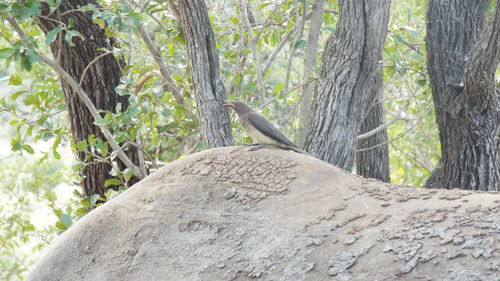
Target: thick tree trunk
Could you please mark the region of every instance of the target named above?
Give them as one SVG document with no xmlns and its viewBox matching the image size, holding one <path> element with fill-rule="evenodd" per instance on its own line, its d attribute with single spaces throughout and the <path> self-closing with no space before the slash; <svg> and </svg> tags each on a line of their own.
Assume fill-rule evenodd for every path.
<svg viewBox="0 0 500 281">
<path fill-rule="evenodd" d="M 389 157 L 387 129 L 384 129 L 365 139 L 358 140 L 357 144 L 356 163 L 356 168 L 357 174 L 367 178 L 374 178 L 386 182 L 390 182 L 390 170 Z M 365 93 L 365 100 L 363 108 L 363 116 L 359 132 L 360 135 L 371 131 L 384 124 L 386 120 L 383 101 L 382 88 L 383 81 L 382 74 L 379 72 L 373 76 L 371 86 Z"/>
<path fill-rule="evenodd" d="M 305 51 L 304 68 L 304 74 L 303 76 L 305 80 L 309 80 L 314 74 L 314 67 L 317 63 L 317 57 L 319 41 L 319 38 L 321 34 L 321 29 L 323 18 L 323 11 L 326 0 L 315 0 L 311 14 L 311 21 L 309 29 L 307 50 Z M 299 147 L 303 147 L 307 134 L 310 129 L 311 110 L 312 102 L 312 95 L 314 88 L 314 83 L 304 85 L 302 94 L 299 113 L 300 126 L 298 143 Z"/>
<path fill-rule="evenodd" d="M 219 63 L 218 54 L 215 44 L 214 34 L 208 17 L 206 5 L 203 0 L 181 0 L 176 2 L 179 15 L 187 46 L 191 70 L 191 77 L 201 124 L 201 132 L 205 143 L 207 147 L 212 148 L 232 145 L 233 141 L 231 131 L 231 124 L 228 111 L 223 105 L 227 95 L 219 73 Z"/>
<path fill-rule="evenodd" d="M 119 83 L 121 75 L 121 68 L 119 63 L 112 54 L 103 56 L 96 60 L 87 70 L 84 77 L 81 76 L 92 61 L 105 52 L 101 49 L 113 49 L 113 38 L 108 39 L 102 29 L 92 21 L 91 13 L 78 11 L 78 7 L 90 4 L 99 6 L 98 2 L 91 0 L 63 0 L 55 11 L 50 13 L 47 5 L 42 5 L 42 16 L 38 18 L 40 28 L 46 33 L 58 26 L 60 21 L 68 25 L 69 18 L 74 20 L 73 29 L 81 33 L 83 38 L 73 37 L 74 46 L 70 46 L 64 38 L 64 32 L 59 33 L 57 38 L 50 46 L 53 55 L 58 64 L 77 81 L 82 81 L 81 85 L 97 109 L 115 111 L 117 104 L 121 103 L 121 108 L 126 109 L 129 104 L 127 97 L 118 95 L 114 89 Z M 90 135 L 94 135 L 98 138 L 105 140 L 100 128 L 93 125 L 94 119 L 83 102 L 65 80 L 61 79 L 61 83 L 68 108 L 70 127 L 75 142 L 87 140 Z M 101 162 L 96 162 L 94 158 L 86 159 L 86 152 L 78 151 L 78 158 L 85 163 L 82 173 L 84 194 L 88 196 L 95 194 L 103 195 L 110 187 L 105 187 L 104 183 L 106 179 L 112 178 L 110 174 L 111 165 Z M 139 164 L 138 150 L 133 147 L 129 147 L 126 153 L 135 164 Z M 133 184 L 137 182 L 138 178 L 132 177 L 128 184 Z M 117 159 L 122 169 L 126 167 Z"/>
<path fill-rule="evenodd" d="M 378 69 L 382 49 L 386 34 L 389 15 L 389 0 L 366 1 L 354 1 L 340 0 L 339 4 L 340 8 L 340 16 L 335 33 L 331 35 L 326 44 L 318 83 L 312 107 L 311 129 L 306 137 L 304 148 L 317 157 L 330 163 L 335 164 L 347 170 L 351 170 L 354 161 L 356 138 L 359 131 L 364 95 Z"/>
<path fill-rule="evenodd" d="M 446 1 L 434 0 L 429 2 L 426 46 L 427 44 L 428 68 L 431 80 L 437 121 L 439 127 L 442 156 L 442 171 L 437 170 L 433 173 L 443 172 L 437 186 L 445 188 L 457 188 L 479 190 L 500 190 L 500 105 L 498 96 L 495 90 L 495 72 L 500 60 L 500 5 L 497 1 L 494 15 L 488 27 L 483 30 L 484 23 L 490 2 L 489 0 L 470 1 L 462 0 Z"/>
</svg>

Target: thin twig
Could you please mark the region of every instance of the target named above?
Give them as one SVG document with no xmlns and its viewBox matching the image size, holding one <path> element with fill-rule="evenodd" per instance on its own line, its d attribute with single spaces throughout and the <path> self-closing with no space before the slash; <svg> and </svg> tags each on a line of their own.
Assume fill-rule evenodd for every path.
<svg viewBox="0 0 500 281">
<path fill-rule="evenodd" d="M 401 41 L 402 43 L 417 53 L 417 54 L 422 55 L 423 55 L 421 51 L 417 48 L 416 49 L 415 45 L 410 43 L 405 40 L 400 35 Z M 394 31 L 389 30 L 388 33 L 392 35 L 393 35 L 397 34 L 393 32 Z"/>
<path fill-rule="evenodd" d="M 398 121 L 405 120 L 410 120 L 406 118 L 395 118 L 389 122 L 386 123 L 381 125 L 374 129 L 368 132 L 357 136 L 356 140 L 359 141 L 370 137 L 385 129 L 389 127 Z"/>
<path fill-rule="evenodd" d="M 292 30 L 288 32 L 275 50 L 271 55 L 266 61 L 264 64 L 265 66 L 262 71 L 262 75 L 264 76 L 267 72 L 275 60 L 277 56 L 281 50 L 288 41 L 291 36 L 297 31 L 298 27 L 299 26 L 295 26 Z"/>
<path fill-rule="evenodd" d="M 142 24 L 140 28 L 140 33 L 141 37 L 145 43 L 152 56 L 154 60 L 157 64 L 159 68 L 161 74 L 167 86 L 169 91 L 171 92 L 175 99 L 177 103 L 187 106 L 187 105 L 183 100 L 182 96 L 179 89 L 171 77 L 169 72 L 158 50 L 151 39 L 148 33 Z"/>
<path fill-rule="evenodd" d="M 155 71 L 150 71 L 146 73 L 145 73 L 134 86 L 133 89 L 134 93 L 137 94 L 139 93 L 145 83 L 154 76 L 161 77 L 161 74 Z"/>
<path fill-rule="evenodd" d="M 284 88 L 286 92 L 288 89 L 290 77 L 291 68 L 294 56 L 297 49 L 295 46 L 294 42 L 292 42 L 291 51 L 291 53 L 288 59 L 288 60 L 285 77 L 285 84 Z M 303 0 L 303 10 L 302 12 L 303 14 L 301 18 L 300 22 L 297 22 L 297 25 L 299 25 L 300 29 L 295 41 L 296 42 L 301 39 L 305 26 L 306 21 L 308 17 L 306 8 L 307 6 L 307 0 Z M 297 10 L 296 15 L 297 18 L 298 16 L 298 9 L 295 10 Z M 286 100 L 286 95 L 284 95 L 283 99 Z"/>
<path fill-rule="evenodd" d="M 94 58 L 85 68 L 81 75 L 80 80 L 78 85 L 81 87 L 83 82 L 83 80 L 87 72 L 93 64 L 94 64 L 102 58 L 108 55 L 113 53 L 112 51 L 108 51 L 108 52 L 102 54 Z"/>
<path fill-rule="evenodd" d="M 419 117 L 413 126 L 408 129 L 396 138 L 378 144 L 367 148 L 360 149 L 355 151 L 356 153 L 365 151 L 369 150 L 385 145 L 393 142 L 400 139 L 416 127 L 416 126 L 424 117 L 431 109 L 430 109 L 420 116 Z"/>
</svg>

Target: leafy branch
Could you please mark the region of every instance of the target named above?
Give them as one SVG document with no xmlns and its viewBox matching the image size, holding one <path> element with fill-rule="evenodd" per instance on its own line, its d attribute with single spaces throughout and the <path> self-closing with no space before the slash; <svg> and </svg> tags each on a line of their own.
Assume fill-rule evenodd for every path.
<svg viewBox="0 0 500 281">
<path fill-rule="evenodd" d="M 101 117 L 97 109 L 80 85 L 61 67 L 55 62 L 42 54 L 34 53 L 38 58 L 50 67 L 66 81 L 76 93 L 83 102 L 95 120 L 100 120 Z M 111 132 L 107 128 L 101 127 L 100 128 L 104 136 L 112 148 L 117 154 L 118 158 L 123 162 L 125 166 L 131 170 L 134 176 L 141 179 L 145 177 L 147 174 L 145 170 L 138 167 L 132 162 L 112 136 Z M 12 16 L 8 16 L 7 20 L 20 36 L 24 44 L 30 46 L 29 40 L 24 32 L 17 22 Z"/>
</svg>

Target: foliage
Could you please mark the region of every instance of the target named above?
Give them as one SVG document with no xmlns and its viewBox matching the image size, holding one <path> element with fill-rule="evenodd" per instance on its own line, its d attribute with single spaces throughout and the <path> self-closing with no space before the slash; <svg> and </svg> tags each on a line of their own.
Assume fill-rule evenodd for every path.
<svg viewBox="0 0 500 281">
<path fill-rule="evenodd" d="M 0 176 L 2 180 L 0 184 L 0 244 L 0 279 L 5 280 L 14 280 L 21 279 L 28 269 L 37 260 L 40 250 L 47 245 L 57 232 L 62 231 L 71 225 L 74 206 L 74 199 L 69 200 L 59 200 L 56 191 L 62 195 L 66 193 L 60 191 L 69 174 L 62 160 L 53 160 L 37 161 L 35 156 L 26 156 L 6 157 L 1 160 L 3 169 L 0 170 Z M 47 223 L 43 216 L 50 216 L 50 212 L 54 214 Z"/>
<path fill-rule="evenodd" d="M 420 5 L 421 1 L 393 1 L 389 26 L 389 31 L 384 50 L 384 94 L 387 100 L 386 107 L 388 114 L 388 118 L 401 118 L 402 120 L 388 128 L 389 139 L 394 141 L 390 143 L 391 176 L 393 183 L 420 186 L 424 184 L 426 179 L 437 163 L 440 157 L 439 142 L 433 109 L 431 87 L 426 68 L 426 52 L 424 43 L 425 33 L 425 13 L 427 9 L 426 5 Z"/>
<path fill-rule="evenodd" d="M 1 240 L 0 271 L 11 275 L 2 276 L 6 280 L 20 280 L 37 255 L 30 255 L 31 248 L 39 249 L 47 243 L 34 240 L 30 233 L 44 236 L 49 242 L 57 232 L 63 231 L 80 217 L 106 199 L 95 196 L 84 198 L 77 192 L 62 204 L 58 199 L 59 193 L 53 188 L 58 184 L 66 184 L 70 190 L 78 189 L 78 172 L 84 165 L 78 161 L 63 162 L 62 151 L 81 151 L 113 164 L 115 155 L 104 157 L 110 149 L 106 141 L 91 137 L 79 143 L 73 143 L 66 122 L 66 105 L 58 80 L 49 67 L 41 63 L 37 54 L 49 54 L 49 46 L 60 33 L 68 43 L 81 34 L 70 25 L 62 24 L 46 35 L 36 26 L 36 17 L 39 13 L 40 1 L 0 0 L 0 59 L 4 66 L 0 71 L 0 116 L 11 128 L 8 136 L 14 155 L 32 155 L 31 158 L 17 158 L 0 170 L 5 179 L 0 189 L 9 203 L 2 206 L 1 237 L 10 238 Z M 106 35 L 116 37 L 120 47 L 111 51 L 125 62 L 121 84 L 116 88 L 119 94 L 128 96 L 131 106 L 120 113 L 102 112 L 103 119 L 96 120 L 96 124 L 112 129 L 114 140 L 140 146 L 152 169 L 183 156 L 203 149 L 189 74 L 189 65 L 182 30 L 166 1 L 148 1 L 146 6 L 142 1 L 101 1 L 103 9 L 90 5 L 80 8 L 91 13 L 94 22 L 106 30 Z M 246 13 L 240 4 L 248 1 L 213 1 L 206 1 L 219 52 L 222 77 L 230 99 L 246 100 L 279 125 L 292 138 L 297 137 L 298 117 L 302 85 L 315 82 L 313 78 L 303 77 L 304 59 L 309 29 L 308 13 L 311 9 L 310 2 L 291 0 L 272 1 L 268 0 L 249 1 Z M 425 7 L 417 0 L 392 1 L 390 29 L 384 51 L 383 63 L 385 104 L 388 112 L 387 119 L 404 118 L 389 128 L 392 178 L 394 183 L 421 186 L 439 158 L 439 147 L 428 78 L 425 65 L 426 61 L 424 42 L 425 30 Z M 158 66 L 140 35 L 141 26 L 148 30 L 186 104 L 179 104 L 160 76 L 154 75 L 138 91 L 135 87 L 143 77 L 157 70 Z M 326 38 L 335 30 L 338 7 L 330 0 L 326 6 L 318 56 L 317 72 Z M 53 223 L 41 228 L 34 225 L 32 216 L 38 204 L 49 206 L 53 214 Z M 130 171 L 120 169 L 114 164 L 113 178 L 106 185 L 120 187 L 131 175 Z M 14 16 L 28 37 L 23 41 L 6 20 L 6 16 Z M 237 144 L 250 141 L 240 130 L 235 129 Z M 8 257 L 22 248 L 31 247 L 15 260 Z M 60 0 L 45 1 L 54 9 Z M 18 174 L 27 175 L 21 184 L 17 178 Z M 39 143 L 49 144 L 47 149 L 39 149 Z M 110 191 L 107 198 L 115 196 L 117 192 Z M 232 127 L 238 128 L 236 118 Z"/>
</svg>

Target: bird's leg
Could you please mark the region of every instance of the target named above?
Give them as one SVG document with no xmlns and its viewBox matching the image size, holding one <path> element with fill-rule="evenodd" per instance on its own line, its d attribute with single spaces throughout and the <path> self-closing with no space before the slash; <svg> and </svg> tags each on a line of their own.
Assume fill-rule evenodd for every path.
<svg viewBox="0 0 500 281">
<path fill-rule="evenodd" d="M 249 149 L 249 151 L 254 151 L 264 148 L 272 146 L 273 145 L 267 144 L 257 144 L 257 145 L 252 147 L 252 148 Z"/>
<path fill-rule="evenodd" d="M 256 146 L 261 144 L 255 142 L 254 143 L 248 144 L 244 144 L 244 146 Z"/>
</svg>

